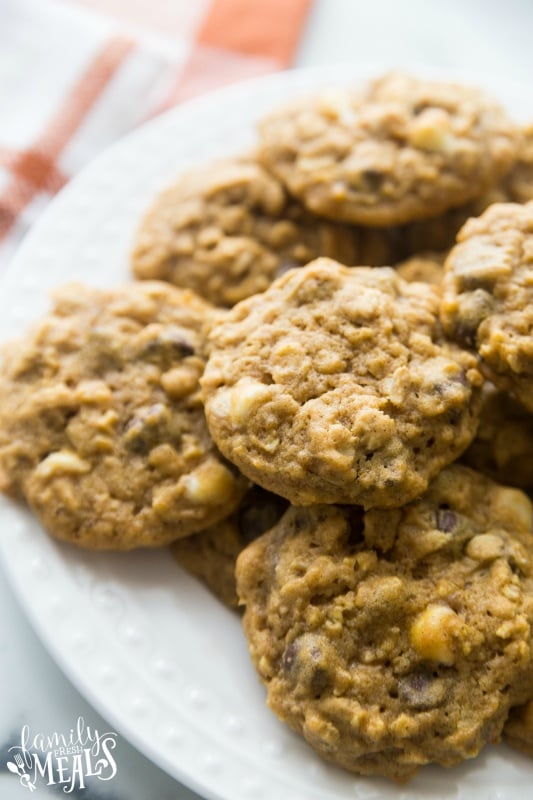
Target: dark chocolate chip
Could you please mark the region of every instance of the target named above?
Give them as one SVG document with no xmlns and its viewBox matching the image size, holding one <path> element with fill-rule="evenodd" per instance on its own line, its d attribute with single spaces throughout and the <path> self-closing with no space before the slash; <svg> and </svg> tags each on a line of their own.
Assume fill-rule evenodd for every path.
<svg viewBox="0 0 533 800">
<path fill-rule="evenodd" d="M 149 359 L 162 360 L 166 363 L 182 359 L 195 354 L 195 347 L 187 335 L 186 331 L 180 328 L 168 326 L 160 331 L 156 337 L 146 344 L 144 351 L 144 356 Z"/>
<path fill-rule="evenodd" d="M 377 170 L 371 169 L 367 169 L 362 172 L 362 178 L 364 182 L 367 189 L 372 192 L 376 192 L 380 190 L 383 184 L 385 179 L 385 175 L 381 172 Z"/>
<path fill-rule="evenodd" d="M 155 445 L 160 443 L 167 428 L 167 424 L 169 419 L 169 412 L 165 405 L 158 403 L 138 411 L 130 420 L 125 427 L 123 438 L 128 449 L 132 452 L 142 455 L 146 455 Z"/>
<path fill-rule="evenodd" d="M 283 654 L 282 659 L 282 665 L 285 672 L 290 672 L 293 668 L 297 653 L 297 646 L 295 641 L 292 641 L 286 648 Z"/>
<path fill-rule="evenodd" d="M 446 698 L 448 691 L 447 683 L 444 679 L 427 670 L 419 670 L 401 678 L 398 682 L 398 695 L 400 700 L 410 707 L 419 710 L 429 709 L 440 705 Z"/>
<path fill-rule="evenodd" d="M 335 654 L 331 644 L 323 637 L 317 634 L 307 633 L 298 637 L 286 647 L 282 657 L 282 666 L 287 678 L 301 689 L 314 697 L 320 696 L 327 688 L 331 681 L 332 660 Z"/>
<path fill-rule="evenodd" d="M 457 527 L 458 521 L 457 515 L 453 511 L 448 508 L 438 508 L 436 514 L 436 527 L 440 530 L 446 533 L 450 533 Z"/>
<path fill-rule="evenodd" d="M 415 116 L 419 115 L 420 114 L 427 109 L 432 107 L 431 103 L 430 103 L 426 101 L 420 101 L 413 106 L 412 111 Z"/>
</svg>

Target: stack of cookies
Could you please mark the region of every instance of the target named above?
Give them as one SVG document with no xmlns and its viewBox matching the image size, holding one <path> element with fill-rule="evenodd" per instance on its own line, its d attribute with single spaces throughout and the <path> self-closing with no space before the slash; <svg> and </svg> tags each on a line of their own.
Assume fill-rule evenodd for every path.
<svg viewBox="0 0 533 800">
<path fill-rule="evenodd" d="M 429 761 L 450 767 L 502 738 L 533 755 L 533 507 L 528 496 L 533 490 L 533 129 L 518 130 L 497 104 L 475 89 L 392 73 L 356 89 L 331 90 L 295 102 L 260 122 L 257 151 L 191 171 L 158 197 L 139 227 L 131 257 L 136 282 L 110 292 L 69 285 L 58 290 L 53 311 L 26 336 L 6 349 L 0 380 L 0 488 L 27 502 L 52 536 L 81 546 L 111 550 L 171 545 L 176 558 L 232 609 L 240 603 L 251 657 L 275 713 L 303 736 L 321 756 L 353 772 L 405 780 Z"/>
</svg>

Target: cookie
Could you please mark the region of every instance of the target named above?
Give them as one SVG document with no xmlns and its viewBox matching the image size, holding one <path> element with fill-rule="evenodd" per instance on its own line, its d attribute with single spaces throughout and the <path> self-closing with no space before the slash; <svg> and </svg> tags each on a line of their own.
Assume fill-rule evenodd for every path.
<svg viewBox="0 0 533 800">
<path fill-rule="evenodd" d="M 398 506 L 423 493 L 429 480 L 467 447 L 476 432 L 480 377 L 474 357 L 442 339 L 438 317 L 438 292 L 422 283 L 406 283 L 390 268 L 347 268 L 327 259 L 320 259 L 303 268 L 286 273 L 263 294 L 237 304 L 213 330 L 211 355 L 202 380 L 209 428 L 221 452 L 254 482 L 300 506 L 316 503 L 355 503 L 367 506 Z"/>
<path fill-rule="evenodd" d="M 444 289 L 441 313 L 444 327 L 448 334 L 461 344 L 477 351 L 481 358 L 481 366 L 487 377 L 501 388 L 511 391 L 529 411 L 533 410 L 533 201 L 524 205 L 512 204 L 494 204 L 478 218 L 469 220 L 459 233 L 457 245 L 452 249 L 445 263 Z"/>
<path fill-rule="evenodd" d="M 497 389 L 487 381 L 482 390 L 482 402 L 479 427 L 472 443 L 462 456 L 463 462 L 498 481 L 528 491 L 533 491 L 533 415 L 529 412 L 508 393 Z"/>
<path fill-rule="evenodd" d="M 518 157 L 516 163 L 504 181 L 504 187 L 510 201 L 521 203 L 525 203 L 533 199 L 533 123 L 521 131 L 522 135 Z"/>
<path fill-rule="evenodd" d="M 164 545 L 226 517 L 238 504 L 248 484 L 218 453 L 208 433 L 201 403 L 199 381 L 206 359 L 206 331 L 219 312 L 189 291 L 179 290 L 162 283 L 147 282 L 104 292 L 74 284 L 57 291 L 53 310 L 23 339 L 8 345 L 0 378 L 0 458 L 5 490 L 26 500 L 46 529 L 55 537 L 87 548 L 123 550 Z"/>
<path fill-rule="evenodd" d="M 297 202 L 290 199 L 279 181 L 251 159 L 241 158 L 213 164 L 190 173 L 180 179 L 158 197 L 139 228 L 132 256 L 132 272 L 139 279 L 159 279 L 192 289 L 218 306 L 230 306 L 251 295 L 265 290 L 276 277 L 319 256 L 330 256 L 346 264 L 389 264 L 394 255 L 394 235 L 381 235 L 373 231 L 353 228 L 313 217 Z"/>
<path fill-rule="evenodd" d="M 445 258 L 445 254 L 435 253 L 424 253 L 413 256 L 406 260 L 395 265 L 396 272 L 402 279 L 408 282 L 422 282 L 436 286 L 440 286 L 443 276 L 443 263 Z"/>
<path fill-rule="evenodd" d="M 498 741 L 510 706 L 530 697 L 533 683 L 531 628 L 533 621 L 533 507 L 521 491 L 505 488 L 463 466 L 444 469 L 421 499 L 396 510 L 363 511 L 357 507 L 319 506 L 304 508 L 291 507 L 273 529 L 247 547 L 237 561 L 237 589 L 245 608 L 243 620 L 253 664 L 267 688 L 269 706 L 282 720 L 298 731 L 322 757 L 356 773 L 407 779 L 422 765 L 431 762 L 449 766 L 476 755 L 486 743 Z"/>
<path fill-rule="evenodd" d="M 504 728 L 504 740 L 515 749 L 528 756 L 533 756 L 533 699 L 527 703 L 521 706 L 511 709 L 509 716 Z"/>
<path fill-rule="evenodd" d="M 203 582 L 212 593 L 227 607 L 234 609 L 238 606 L 235 581 L 235 566 L 238 555 L 252 541 L 276 524 L 286 509 L 288 504 L 281 498 L 265 491 L 258 487 L 253 487 L 245 496 L 236 511 L 226 519 L 213 525 L 206 530 L 175 542 L 170 548 L 177 562 L 188 572 Z"/>
<path fill-rule="evenodd" d="M 336 220 L 371 226 L 396 225 L 438 215 L 483 194 L 510 169 L 516 157 L 519 137 L 515 128 L 498 105 L 478 90 L 454 84 L 420 79 L 400 73 L 390 73 L 357 90 L 328 91 L 292 104 L 262 121 L 260 125 L 260 157 L 265 165 L 285 183 L 290 192 L 315 213 Z"/>
</svg>

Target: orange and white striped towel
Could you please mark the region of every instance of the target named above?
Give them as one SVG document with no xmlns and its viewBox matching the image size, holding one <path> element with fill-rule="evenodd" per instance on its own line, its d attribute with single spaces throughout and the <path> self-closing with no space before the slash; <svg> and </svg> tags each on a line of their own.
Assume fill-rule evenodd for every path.
<svg viewBox="0 0 533 800">
<path fill-rule="evenodd" d="M 223 84 L 282 68 L 291 62 L 311 0 L 136 0 L 63 0 L 1 0 L 0 23 L 0 273 L 5 267 L 21 239 L 54 194 L 99 151 L 146 119 L 187 98 Z"/>
</svg>

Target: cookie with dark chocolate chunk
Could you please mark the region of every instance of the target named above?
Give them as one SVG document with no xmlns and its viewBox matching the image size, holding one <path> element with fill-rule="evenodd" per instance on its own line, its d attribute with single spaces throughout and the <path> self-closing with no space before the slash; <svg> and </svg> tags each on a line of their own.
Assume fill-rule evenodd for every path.
<svg viewBox="0 0 533 800">
<path fill-rule="evenodd" d="M 523 492 L 499 485 L 468 468 L 454 465 L 442 471 L 422 498 L 399 509 L 364 511 L 357 507 L 320 505 L 306 508 L 291 507 L 274 528 L 247 547 L 237 561 L 238 594 L 245 605 L 244 626 L 253 663 L 267 689 L 269 706 L 324 758 L 358 774 L 379 775 L 405 780 L 425 763 L 450 766 L 477 755 L 484 745 L 499 740 L 510 706 L 528 701 L 533 691 L 533 654 L 531 632 L 533 621 L 533 506 Z"/>
<path fill-rule="evenodd" d="M 163 283 L 148 282 L 102 291 L 74 284 L 57 291 L 53 310 L 24 338 L 7 346 L 0 378 L 0 468 L 4 489 L 26 500 L 51 535 L 87 548 L 124 550 L 165 545 L 226 517 L 237 506 L 249 483 L 220 455 L 212 441 L 205 422 L 199 383 L 207 355 L 206 332 L 220 312 L 189 291 L 180 290 Z"/>
</svg>

